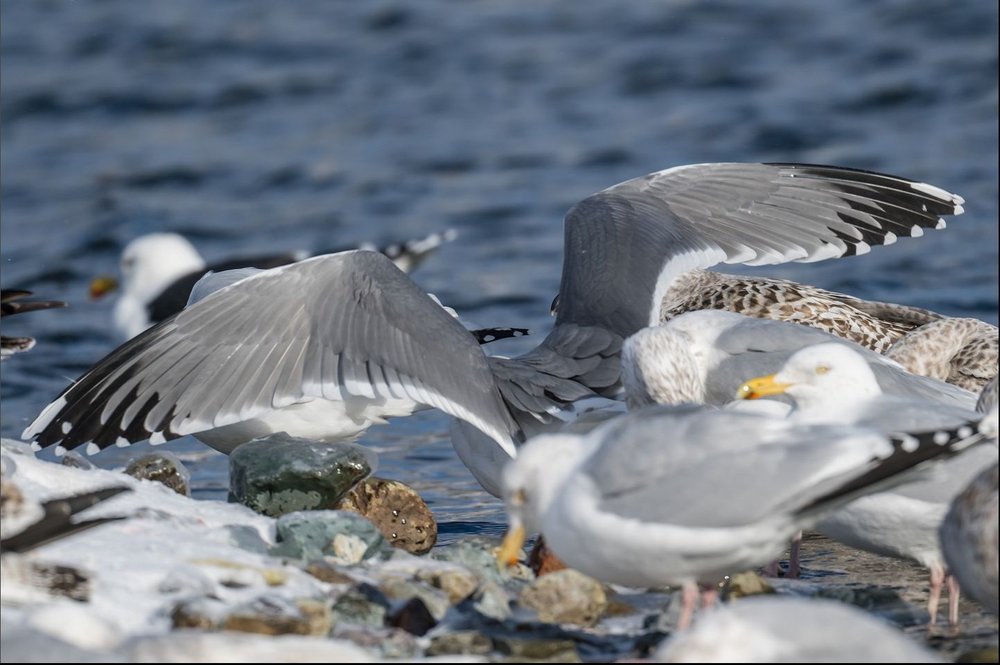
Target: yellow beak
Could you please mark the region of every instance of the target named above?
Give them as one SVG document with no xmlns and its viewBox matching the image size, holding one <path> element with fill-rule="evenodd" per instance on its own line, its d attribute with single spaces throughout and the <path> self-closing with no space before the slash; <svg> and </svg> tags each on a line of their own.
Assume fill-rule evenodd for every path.
<svg viewBox="0 0 1000 665">
<path fill-rule="evenodd" d="M 108 293 L 118 288 L 118 281 L 114 277 L 107 275 L 103 275 L 95 278 L 91 281 L 89 289 L 90 298 L 94 300 L 98 299 Z"/>
<path fill-rule="evenodd" d="M 741 385 L 738 390 L 736 396 L 737 399 L 756 399 L 767 396 L 781 394 L 785 392 L 792 384 L 777 382 L 774 374 L 748 380 Z"/>
<path fill-rule="evenodd" d="M 512 522 L 511 526 L 506 535 L 500 549 L 497 554 L 498 565 L 502 569 L 516 564 L 520 559 L 525 538 L 525 531 L 520 522 Z"/>
</svg>

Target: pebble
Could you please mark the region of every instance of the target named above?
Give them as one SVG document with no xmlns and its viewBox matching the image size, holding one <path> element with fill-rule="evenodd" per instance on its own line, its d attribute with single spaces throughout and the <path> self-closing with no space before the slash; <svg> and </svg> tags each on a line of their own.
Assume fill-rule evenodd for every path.
<svg viewBox="0 0 1000 665">
<path fill-rule="evenodd" d="M 85 470 L 91 470 L 97 468 L 95 464 L 75 450 L 69 450 L 61 459 L 60 463 L 63 466 Z"/>
<path fill-rule="evenodd" d="M 356 483 L 368 476 L 376 465 L 377 458 L 373 452 L 357 445 L 343 443 L 325 444 L 280 433 L 243 444 L 230 455 L 230 499 L 243 504 L 260 513 L 274 517 L 297 511 L 332 509 Z"/>
<path fill-rule="evenodd" d="M 331 610 L 335 626 L 346 624 L 380 627 L 384 626 L 390 602 L 383 592 L 376 587 L 366 583 L 362 583 L 356 587 L 347 590 L 336 599 Z"/>
<path fill-rule="evenodd" d="M 773 587 L 760 575 L 752 571 L 745 571 L 731 576 L 722 587 L 720 598 L 722 601 L 757 595 L 776 593 Z"/>
<path fill-rule="evenodd" d="M 575 643 L 571 640 L 553 640 L 502 636 L 493 638 L 493 643 L 498 652 L 508 657 L 506 662 L 525 662 L 529 661 L 575 663 L 582 662 L 576 648 Z"/>
<path fill-rule="evenodd" d="M 388 625 L 400 628 L 413 635 L 423 636 L 438 623 L 430 610 L 422 599 L 418 597 L 412 597 L 400 606 L 393 608 L 386 618 Z"/>
<path fill-rule="evenodd" d="M 452 633 L 444 634 L 433 637 L 426 651 L 426 656 L 449 655 L 461 654 L 466 655 L 486 655 L 493 651 L 493 644 L 491 639 L 476 631 L 457 631 Z"/>
<path fill-rule="evenodd" d="M 442 569 L 434 568 L 417 571 L 416 578 L 441 590 L 446 594 L 451 604 L 456 604 L 467 598 L 475 592 L 479 584 L 475 575 L 463 568 L 456 567 L 448 569 Z"/>
<path fill-rule="evenodd" d="M 191 475 L 188 470 L 177 456 L 171 453 L 164 451 L 144 455 L 129 462 L 124 471 L 128 475 L 140 479 L 144 479 L 159 482 L 182 496 L 190 496 Z"/>
<path fill-rule="evenodd" d="M 608 605 L 607 596 L 601 583 L 575 570 L 565 569 L 538 578 L 521 591 L 519 599 L 520 604 L 535 610 L 540 620 L 549 623 L 566 623 L 584 626 L 591 626 L 602 617 Z"/>
<path fill-rule="evenodd" d="M 480 580 L 489 581 L 499 584 L 516 580 L 527 581 L 534 579 L 534 575 L 529 568 L 519 563 L 501 570 L 497 563 L 496 553 L 501 543 L 499 539 L 480 536 L 473 536 L 460 539 L 446 546 L 435 549 L 430 556 L 436 560 L 452 562 L 463 566 L 475 574 Z"/>
<path fill-rule="evenodd" d="M 335 563 L 353 564 L 391 550 L 379 531 L 371 522 L 352 512 L 323 510 L 291 513 L 281 516 L 276 521 L 276 544 L 271 550 L 272 555 L 312 561 L 329 555 Z"/>
<path fill-rule="evenodd" d="M 262 596 L 233 610 L 223 621 L 221 627 L 226 630 L 271 635 L 295 634 L 302 635 L 324 636 L 328 634 L 332 626 L 332 617 L 329 606 L 325 602 L 312 599 L 300 599 L 293 602 L 278 596 Z"/>
<path fill-rule="evenodd" d="M 355 512 L 367 518 L 378 528 L 389 543 L 414 554 L 422 554 L 431 550 L 437 539 L 437 525 L 432 513 L 417 492 L 405 484 L 398 481 L 372 477 L 358 483 L 336 504 L 335 509 Z"/>
</svg>

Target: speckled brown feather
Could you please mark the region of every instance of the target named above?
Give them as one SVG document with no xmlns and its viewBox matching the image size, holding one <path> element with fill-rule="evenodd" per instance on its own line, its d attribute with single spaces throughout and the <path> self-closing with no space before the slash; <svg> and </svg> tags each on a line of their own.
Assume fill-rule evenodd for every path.
<svg viewBox="0 0 1000 665">
<path fill-rule="evenodd" d="M 705 270 L 693 270 L 677 277 L 663 298 L 660 320 L 665 321 L 686 312 L 704 309 L 722 309 L 754 317 L 794 322 L 823 330 L 889 356 L 914 373 L 934 377 L 977 392 L 997 373 L 997 328 L 975 319 L 952 319 L 921 308 L 858 299 L 851 296 L 785 280 L 723 274 Z"/>
</svg>

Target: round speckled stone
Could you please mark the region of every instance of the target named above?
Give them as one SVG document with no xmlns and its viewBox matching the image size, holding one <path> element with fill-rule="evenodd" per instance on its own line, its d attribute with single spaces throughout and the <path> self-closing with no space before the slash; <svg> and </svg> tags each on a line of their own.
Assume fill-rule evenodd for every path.
<svg viewBox="0 0 1000 665">
<path fill-rule="evenodd" d="M 390 544 L 415 554 L 421 554 L 431 550 L 437 539 L 437 525 L 431 511 L 416 491 L 401 482 L 373 477 L 369 478 L 353 487 L 336 506 L 337 509 L 355 512 L 367 518 L 376 526 Z"/>
</svg>

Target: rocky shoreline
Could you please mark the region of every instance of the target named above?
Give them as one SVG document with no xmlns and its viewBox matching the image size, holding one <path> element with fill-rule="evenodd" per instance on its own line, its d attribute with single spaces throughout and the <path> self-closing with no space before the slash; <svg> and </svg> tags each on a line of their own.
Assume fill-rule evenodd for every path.
<svg viewBox="0 0 1000 665">
<path fill-rule="evenodd" d="M 112 486 L 125 486 L 128 490 L 89 509 L 86 518 L 125 517 L 30 551 L 3 554 L 2 660 L 105 662 L 256 661 L 286 662 L 301 661 L 356 662 L 386 659 L 569 662 L 648 658 L 673 629 L 677 612 L 674 592 L 612 589 L 572 570 L 554 570 L 537 578 L 527 564 L 499 570 L 495 558 L 496 538 L 468 537 L 432 549 L 437 526 L 419 496 L 403 484 L 370 477 L 375 461 L 348 445 L 343 460 L 354 471 L 334 474 L 351 480 L 336 484 L 336 499 L 308 490 L 293 496 L 280 487 L 269 494 L 280 502 L 261 503 L 264 482 L 233 474 L 250 492 L 235 487 L 235 499 L 255 501 L 279 516 L 260 514 L 241 504 L 193 500 L 187 496 L 184 466 L 170 456 L 136 461 L 128 471 L 141 477 L 89 467 L 76 461 L 59 465 L 36 459 L 25 443 L 3 440 L 4 487 L 16 487 L 25 506 L 57 497 Z M 803 580 L 763 580 L 753 573 L 734 576 L 724 591 L 729 599 L 765 593 L 833 597 L 887 618 L 949 657 L 995 658 L 996 622 L 973 606 L 963 605 L 963 634 L 954 637 L 922 628 L 920 602 L 894 586 L 809 573 L 844 558 L 828 551 L 829 541 L 807 540 L 804 560 L 808 572 Z M 301 502 L 335 505 L 302 511 Z M 19 506 L 5 499 L 4 516 Z M 326 471 L 338 466 L 325 459 Z"/>
</svg>

